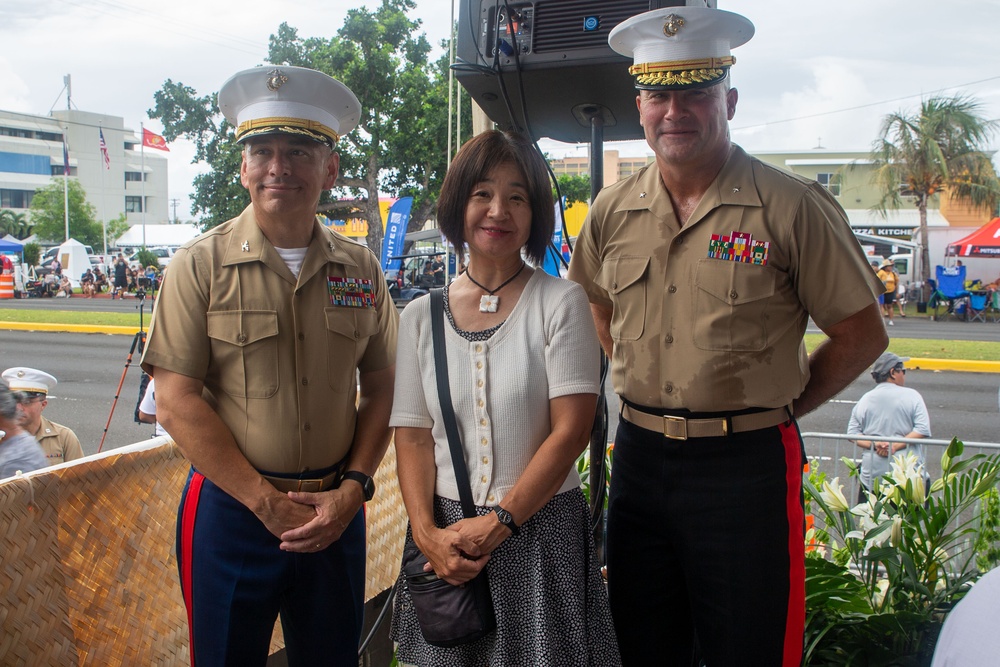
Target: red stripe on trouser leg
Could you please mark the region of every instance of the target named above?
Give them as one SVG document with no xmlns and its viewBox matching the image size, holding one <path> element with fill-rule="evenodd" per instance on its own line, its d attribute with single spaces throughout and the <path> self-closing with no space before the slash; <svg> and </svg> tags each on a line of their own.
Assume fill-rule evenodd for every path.
<svg viewBox="0 0 1000 667">
<path fill-rule="evenodd" d="M 181 542 L 180 546 L 181 560 L 181 581 L 183 593 L 189 624 L 189 646 L 191 659 L 190 664 L 195 667 L 193 624 L 193 588 L 192 565 L 194 528 L 200 494 L 205 477 L 195 471 L 189 481 L 187 491 L 185 495 L 181 519 Z"/>
<path fill-rule="evenodd" d="M 789 572 L 789 594 L 783 660 L 783 667 L 797 667 L 802 664 L 805 617 L 805 575 L 804 512 L 802 504 L 802 477 L 803 473 L 802 446 L 797 426 L 793 422 L 780 425 L 786 465 L 786 508 L 788 524 Z"/>
</svg>

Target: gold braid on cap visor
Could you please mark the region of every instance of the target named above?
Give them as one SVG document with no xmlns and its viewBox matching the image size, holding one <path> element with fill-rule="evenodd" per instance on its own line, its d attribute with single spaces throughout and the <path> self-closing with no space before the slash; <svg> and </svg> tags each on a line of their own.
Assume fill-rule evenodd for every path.
<svg viewBox="0 0 1000 667">
<path fill-rule="evenodd" d="M 328 127 L 315 121 L 288 117 L 270 117 L 245 121 L 238 126 L 236 132 L 236 141 L 238 142 L 253 136 L 277 132 L 302 135 L 332 147 L 339 139 L 339 134 Z"/>
<path fill-rule="evenodd" d="M 726 69 L 735 63 L 735 58 L 731 56 L 721 58 L 714 58 L 698 60 L 635 64 L 629 67 L 629 73 L 636 77 L 636 82 L 645 85 L 686 85 L 709 82 L 722 79 L 725 75 Z"/>
</svg>

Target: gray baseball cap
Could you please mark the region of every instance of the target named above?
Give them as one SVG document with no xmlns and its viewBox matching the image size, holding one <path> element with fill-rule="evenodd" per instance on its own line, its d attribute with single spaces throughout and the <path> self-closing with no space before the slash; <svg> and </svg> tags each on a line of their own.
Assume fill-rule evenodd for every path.
<svg viewBox="0 0 1000 667">
<path fill-rule="evenodd" d="M 892 369 L 911 359 L 907 357 L 901 357 L 891 352 L 884 352 L 874 363 L 872 369 L 872 373 L 878 375 L 886 374 Z"/>
</svg>

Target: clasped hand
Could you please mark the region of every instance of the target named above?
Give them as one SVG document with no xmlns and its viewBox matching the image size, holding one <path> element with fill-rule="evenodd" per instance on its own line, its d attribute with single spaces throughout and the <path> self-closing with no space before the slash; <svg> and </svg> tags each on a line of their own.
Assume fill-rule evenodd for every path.
<svg viewBox="0 0 1000 667">
<path fill-rule="evenodd" d="M 298 492 L 276 495 L 265 511 L 258 515 L 270 532 L 281 539 L 280 549 L 291 552 L 312 553 L 324 549 L 339 539 L 362 504 L 361 491 L 352 489 L 350 485 L 346 488 L 339 488 L 317 493 Z"/>
<path fill-rule="evenodd" d="M 890 442 L 882 441 L 875 441 L 873 445 L 877 454 L 882 457 L 888 457 L 892 452 L 892 446 Z"/>
<path fill-rule="evenodd" d="M 475 578 L 486 565 L 490 557 L 490 553 L 482 548 L 460 530 L 461 521 L 446 528 L 433 528 L 416 543 L 428 560 L 425 571 L 434 571 L 440 578 L 453 585 L 461 585 Z"/>
</svg>

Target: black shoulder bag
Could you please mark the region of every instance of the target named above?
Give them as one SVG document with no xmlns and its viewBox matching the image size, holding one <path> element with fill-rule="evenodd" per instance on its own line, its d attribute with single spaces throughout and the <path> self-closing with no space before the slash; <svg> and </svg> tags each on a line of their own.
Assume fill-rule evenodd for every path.
<svg viewBox="0 0 1000 667">
<path fill-rule="evenodd" d="M 410 536 L 405 543 L 402 560 L 402 569 L 424 639 L 429 644 L 441 647 L 453 647 L 479 639 L 495 629 L 496 623 L 492 600 L 485 569 L 464 585 L 454 586 L 439 578 L 433 571 L 425 572 L 423 567 L 428 561 Z M 471 488 L 450 393 L 444 333 L 443 293 L 441 289 L 432 289 L 430 293 L 432 332 L 438 393 L 464 516 L 469 519 L 477 516 L 473 502 Z"/>
</svg>

